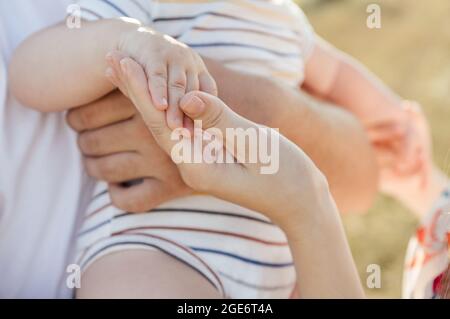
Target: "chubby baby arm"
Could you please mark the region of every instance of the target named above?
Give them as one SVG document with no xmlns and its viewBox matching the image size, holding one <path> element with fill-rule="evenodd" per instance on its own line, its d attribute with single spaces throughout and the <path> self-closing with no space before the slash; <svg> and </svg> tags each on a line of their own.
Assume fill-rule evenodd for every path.
<svg viewBox="0 0 450 319">
<path fill-rule="evenodd" d="M 420 137 L 421 129 L 410 113 L 411 105 L 418 109 L 418 104 L 403 100 L 399 97 L 380 80 L 357 61 L 336 49 L 322 40 L 318 38 L 311 57 L 306 66 L 306 76 L 303 88 L 312 93 L 343 107 L 355 114 L 363 124 L 365 128 L 377 157 L 380 171 L 390 171 L 396 175 L 396 182 L 403 183 L 405 179 L 417 176 L 423 178 L 427 173 L 424 168 L 431 165 L 431 161 L 423 156 L 427 146 Z M 385 178 L 386 174 L 381 174 L 380 184 L 383 191 L 388 190 L 383 185 L 394 180 Z M 389 195 L 393 195 L 397 197 L 395 193 L 388 192 Z"/>
<path fill-rule="evenodd" d="M 69 29 L 62 23 L 39 32 L 31 36 L 22 43 L 15 52 L 10 65 L 9 80 L 13 94 L 25 105 L 44 112 L 60 111 L 89 103 L 103 96 L 113 90 L 114 86 L 104 78 L 104 73 L 106 68 L 105 55 L 117 46 L 119 36 L 131 30 L 135 30 L 140 26 L 138 22 L 134 22 L 117 19 L 83 23 L 83 27 L 78 29 Z"/>
<path fill-rule="evenodd" d="M 172 38 L 145 27 L 137 20 L 125 18 L 116 18 L 84 23 L 81 28 L 69 29 L 63 23 L 37 33 L 28 38 L 16 51 L 10 65 L 10 81 L 13 94 L 24 104 L 44 112 L 60 111 L 86 104 L 94 101 L 112 91 L 116 87 L 104 76 L 108 66 L 105 57 L 110 52 L 118 51 L 133 58 L 143 66 L 149 78 L 149 89 L 156 106 L 162 109 L 167 109 L 168 122 L 171 127 L 179 126 L 183 116 L 178 108 L 179 99 L 188 91 L 200 89 L 209 92 L 216 92 L 215 82 L 209 74 L 201 58 L 188 47 Z"/>
</svg>

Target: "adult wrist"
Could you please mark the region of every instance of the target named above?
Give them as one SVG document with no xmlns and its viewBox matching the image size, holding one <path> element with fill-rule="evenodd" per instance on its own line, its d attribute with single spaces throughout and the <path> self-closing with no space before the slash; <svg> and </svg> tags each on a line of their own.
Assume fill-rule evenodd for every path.
<svg viewBox="0 0 450 319">
<path fill-rule="evenodd" d="M 287 237 L 294 240 L 302 237 L 304 232 L 314 230 L 321 231 L 325 228 L 332 227 L 339 215 L 337 207 L 329 189 L 328 184 L 324 176 L 319 176 L 314 182 L 309 184 L 311 187 L 307 190 L 298 190 L 298 194 L 309 194 L 306 196 L 298 196 L 296 200 L 289 201 L 289 205 L 286 209 L 282 220 L 276 221 L 279 226 L 285 233 Z"/>
<path fill-rule="evenodd" d="M 284 231 L 289 243 L 300 242 L 314 238 L 320 237 L 340 229 L 342 225 L 337 208 L 332 200 L 323 201 L 320 205 L 317 205 L 306 214 L 299 214 L 293 217 L 288 224 L 283 224 L 280 228 Z"/>
</svg>

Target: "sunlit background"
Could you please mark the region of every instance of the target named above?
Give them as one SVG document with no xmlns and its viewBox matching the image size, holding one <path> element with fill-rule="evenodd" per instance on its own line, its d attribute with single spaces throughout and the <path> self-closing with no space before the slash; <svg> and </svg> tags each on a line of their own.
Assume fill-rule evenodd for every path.
<svg viewBox="0 0 450 319">
<path fill-rule="evenodd" d="M 356 0 L 297 0 L 318 34 L 339 48 L 360 60 L 400 95 L 405 98 L 420 101 L 429 119 L 433 136 L 435 161 L 447 174 L 450 170 L 450 0 L 444 0 L 380 0 L 376 1 Z M 417 222 L 406 209 L 388 198 L 380 197 L 367 215 L 345 217 L 345 224 L 357 264 L 364 284 L 367 275 L 366 268 L 368 264 L 380 264 L 382 272 L 382 289 L 367 289 L 368 297 L 400 298 L 403 260 L 408 239 L 414 230 Z M 381 8 L 381 29 L 369 29 L 366 25 L 367 14 L 366 9 L 370 3 L 378 3 Z"/>
</svg>

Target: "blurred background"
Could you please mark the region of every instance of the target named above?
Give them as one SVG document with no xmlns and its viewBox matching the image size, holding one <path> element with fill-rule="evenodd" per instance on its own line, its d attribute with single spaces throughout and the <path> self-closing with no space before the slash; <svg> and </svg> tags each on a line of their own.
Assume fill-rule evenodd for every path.
<svg viewBox="0 0 450 319">
<path fill-rule="evenodd" d="M 419 101 L 422 105 L 431 125 L 433 137 L 435 161 L 448 175 L 450 168 L 450 0 L 435 0 L 431 1 L 415 0 L 380 0 L 376 1 L 356 0 L 296 0 L 308 17 L 317 34 L 321 36 L 342 50 L 357 58 L 401 96 L 405 98 Z M 366 268 L 369 264 L 381 265 L 382 277 L 381 289 L 366 289 L 368 296 L 374 298 L 397 298 L 401 296 L 401 287 L 403 260 L 407 243 L 417 224 L 417 220 L 411 215 L 409 211 L 391 199 L 380 196 L 368 214 L 359 216 L 350 216 L 345 218 L 345 225 L 361 277 L 364 285 L 367 277 Z M 366 25 L 366 20 L 369 15 L 366 11 L 367 5 L 377 3 L 381 8 L 381 29 L 369 29 Z"/>
</svg>

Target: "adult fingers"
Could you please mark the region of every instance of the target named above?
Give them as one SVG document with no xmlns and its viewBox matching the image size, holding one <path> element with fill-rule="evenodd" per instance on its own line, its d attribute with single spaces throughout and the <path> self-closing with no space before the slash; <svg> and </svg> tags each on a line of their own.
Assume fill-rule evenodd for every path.
<svg viewBox="0 0 450 319">
<path fill-rule="evenodd" d="M 201 121 L 202 130 L 207 130 L 212 134 L 215 128 L 221 132 L 215 137 L 221 137 L 225 144 L 227 151 L 231 153 L 240 163 L 245 164 L 250 157 L 249 153 L 255 145 L 259 147 L 258 140 L 261 136 L 260 128 L 254 123 L 240 116 L 234 112 L 218 98 L 209 94 L 197 91 L 186 94 L 179 105 L 186 115 L 195 121 Z M 247 142 L 247 136 L 254 136 L 253 140 L 251 139 Z M 236 143 L 240 141 L 246 141 L 243 143 Z M 234 134 L 229 134 L 230 131 Z M 254 145 L 251 143 L 257 143 Z M 252 163 L 258 165 L 258 163 Z"/>
<path fill-rule="evenodd" d="M 132 117 L 136 114 L 136 110 L 130 100 L 127 98 L 119 91 L 115 91 L 94 102 L 71 110 L 67 114 L 67 121 L 70 127 L 71 127 L 78 132 L 95 129 L 121 121 L 126 120 Z"/>
<path fill-rule="evenodd" d="M 125 211 L 136 213 L 146 212 L 157 206 L 161 203 L 162 194 L 160 188 L 160 183 L 157 179 L 151 178 L 146 178 L 140 184 L 129 187 L 123 187 L 122 185 L 115 183 L 110 183 L 108 186 L 109 192 L 113 205 Z"/>
<path fill-rule="evenodd" d="M 181 189 L 177 192 L 174 192 L 163 183 L 157 179 L 153 178 L 145 178 L 141 184 L 130 187 L 124 187 L 118 184 L 109 184 L 109 190 L 112 202 L 117 207 L 129 212 L 139 213 L 142 212 L 147 212 L 165 202 L 173 198 L 183 195 L 187 195 L 190 191 L 186 188 Z"/>
<path fill-rule="evenodd" d="M 152 138 L 151 134 L 144 125 L 137 125 L 135 121 L 128 120 L 94 130 L 85 131 L 81 133 L 78 138 L 78 144 L 81 151 L 85 156 L 102 156 L 109 155 L 114 153 L 130 151 L 136 151 L 142 143 Z"/>
<path fill-rule="evenodd" d="M 87 157 L 84 160 L 85 167 L 88 175 L 96 179 L 110 183 L 120 183 L 141 178 L 146 177 L 147 163 L 145 162 L 140 154 L 132 152 L 125 152 L 97 158 Z"/>
<path fill-rule="evenodd" d="M 179 108 L 179 102 L 186 92 L 187 80 L 186 73 L 184 67 L 180 65 L 171 65 L 169 68 L 169 80 L 168 84 L 169 90 L 169 106 L 167 110 L 167 123 L 170 128 L 175 129 L 183 126 L 183 112 Z"/>
</svg>

